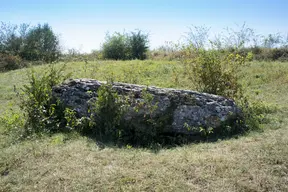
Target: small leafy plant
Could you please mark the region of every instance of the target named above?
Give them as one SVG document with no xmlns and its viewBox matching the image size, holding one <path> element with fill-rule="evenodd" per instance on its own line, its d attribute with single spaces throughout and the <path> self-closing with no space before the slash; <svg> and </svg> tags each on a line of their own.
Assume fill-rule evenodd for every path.
<svg viewBox="0 0 288 192">
<path fill-rule="evenodd" d="M 119 95 L 112 87 L 112 83 L 108 83 L 102 85 L 97 92 L 98 96 L 96 102 L 92 106 L 90 110 L 91 115 L 91 119 L 93 122 L 94 126 L 92 130 L 93 135 L 100 138 L 102 140 L 117 140 L 117 138 L 121 137 L 122 130 L 119 128 L 123 115 L 127 108 L 125 99 Z"/>
<path fill-rule="evenodd" d="M 65 65 L 58 69 L 53 65 L 49 65 L 47 72 L 42 75 L 37 75 L 33 69 L 28 76 L 29 80 L 29 84 L 24 86 L 20 95 L 20 107 L 24 114 L 26 120 L 24 126 L 26 135 L 35 134 L 33 133 L 39 134 L 43 133 L 56 132 L 62 129 L 61 123 L 64 116 L 64 111 L 62 107 L 60 102 L 55 100 L 52 96 L 52 87 L 60 83 L 66 79 L 71 75 L 69 74 L 64 76 L 63 72 Z"/>
</svg>

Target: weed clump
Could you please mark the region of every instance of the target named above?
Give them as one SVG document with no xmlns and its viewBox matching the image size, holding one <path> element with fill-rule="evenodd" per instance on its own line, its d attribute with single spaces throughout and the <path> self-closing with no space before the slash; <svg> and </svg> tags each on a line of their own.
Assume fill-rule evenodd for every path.
<svg viewBox="0 0 288 192">
<path fill-rule="evenodd" d="M 143 33 L 142 31 L 138 30 L 138 31 L 127 34 L 115 33 L 112 35 L 107 34 L 106 36 L 106 40 L 103 45 L 102 48 L 103 59 L 125 60 L 138 59 L 143 60 L 147 58 L 147 52 L 149 47 L 148 44 L 149 40 L 148 39 L 148 34 Z"/>
</svg>

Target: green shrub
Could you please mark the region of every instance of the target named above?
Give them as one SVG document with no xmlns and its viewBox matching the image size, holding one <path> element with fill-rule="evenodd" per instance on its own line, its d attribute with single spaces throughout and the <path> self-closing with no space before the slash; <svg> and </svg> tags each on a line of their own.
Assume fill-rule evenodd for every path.
<svg viewBox="0 0 288 192">
<path fill-rule="evenodd" d="M 78 130 L 87 135 L 94 137 L 103 142 L 113 142 L 121 145 L 124 144 L 147 146 L 158 141 L 157 136 L 159 136 L 155 125 L 156 121 L 152 116 L 153 113 L 158 105 L 153 103 L 153 96 L 143 89 L 141 95 L 141 101 L 136 101 L 132 94 L 125 95 L 119 95 L 116 90 L 113 89 L 112 83 L 108 83 L 101 86 L 97 92 L 98 97 L 89 109 L 89 113 L 91 114 L 90 118 L 85 117 L 78 120 Z M 142 121 L 132 123 L 124 119 L 124 114 L 132 111 L 132 113 L 138 113 L 143 116 L 138 118 Z"/>
<path fill-rule="evenodd" d="M 116 91 L 112 89 L 112 83 L 107 83 L 109 84 L 102 85 L 97 92 L 98 96 L 96 102 L 92 106 L 90 110 L 92 123 L 94 126 L 92 130 L 93 135 L 103 140 L 116 141 L 120 138 L 123 130 L 121 130 L 120 124 L 124 113 L 127 109 L 127 105 L 124 97 L 120 96 Z"/>
<path fill-rule="evenodd" d="M 66 126 L 87 136 L 95 138 L 99 141 L 104 142 L 111 142 L 115 144 L 122 145 L 128 144 L 133 145 L 148 146 L 159 141 L 159 129 L 161 126 L 157 125 L 159 117 L 154 117 L 153 114 L 157 107 L 157 103 L 153 103 L 153 96 L 144 89 L 141 93 L 141 101 L 135 99 L 133 95 L 129 93 L 125 96 L 123 95 L 119 95 L 111 83 L 101 85 L 97 92 L 98 97 L 91 105 L 88 111 L 91 117 L 84 117 L 77 119 L 74 111 L 70 109 L 65 109 Z M 135 113 L 139 113 L 139 117 L 137 121 L 124 119 L 124 114 Z"/>
<path fill-rule="evenodd" d="M 276 48 L 271 50 L 272 52 L 272 58 L 270 58 L 274 61 L 278 60 L 283 61 L 288 61 L 288 49 L 286 48 Z"/>
<path fill-rule="evenodd" d="M 185 68 L 185 74 L 191 81 L 191 82 L 198 91 L 219 95 L 234 99 L 237 104 L 242 110 L 242 118 L 234 120 L 236 122 L 230 122 L 228 126 L 223 124 L 220 129 L 215 131 L 218 135 L 225 136 L 229 136 L 245 132 L 251 130 L 257 130 L 261 129 L 261 124 L 262 124 L 268 121 L 266 115 L 267 114 L 271 113 L 272 108 L 266 105 L 262 102 L 256 102 L 251 100 L 245 93 L 239 81 L 241 67 L 246 64 L 244 63 L 252 59 L 248 57 L 250 52 L 245 56 L 241 56 L 236 49 L 234 53 L 223 51 L 222 53 L 217 50 L 197 50 L 186 47 L 184 58 L 183 56 L 182 62 Z"/>
<path fill-rule="evenodd" d="M 47 71 L 42 75 L 37 75 L 32 69 L 29 75 L 29 84 L 24 86 L 23 91 L 20 97 L 20 106 L 24 114 L 26 121 L 24 126 L 26 135 L 47 133 L 59 131 L 65 127 L 62 126 L 64 117 L 64 110 L 59 102 L 55 100 L 52 96 L 52 87 L 60 83 L 66 79 L 70 75 L 63 75 L 64 66 L 59 69 L 52 65 L 51 65 Z"/>
<path fill-rule="evenodd" d="M 148 40 L 148 34 L 143 34 L 140 30 L 136 32 L 131 32 L 131 34 L 128 38 L 128 42 L 130 51 L 130 59 L 138 59 L 143 60 L 147 58 L 147 52 L 149 47 L 147 46 L 149 41 Z"/>
<path fill-rule="evenodd" d="M 287 61 L 288 59 L 288 49 L 284 47 L 278 48 L 263 48 L 260 47 L 252 49 L 252 50 L 254 54 L 254 58 L 255 60 L 266 61 Z"/>
<path fill-rule="evenodd" d="M 107 34 L 106 37 L 105 43 L 102 45 L 103 57 L 105 59 L 124 60 L 128 59 L 129 57 L 129 47 L 126 34 L 115 33 L 115 34 L 111 36 L 112 35 Z"/>
<path fill-rule="evenodd" d="M 140 31 L 136 31 L 138 32 L 131 32 L 131 34 L 127 34 L 115 33 L 112 35 L 107 34 L 106 39 L 103 45 L 102 46 L 102 56 L 104 59 L 125 60 L 134 59 L 138 59 L 142 60 L 147 58 L 148 44 L 148 34 L 144 34 Z"/>
<path fill-rule="evenodd" d="M 190 49 L 186 51 L 187 54 L 183 57 L 182 62 L 184 64 L 186 73 L 192 81 L 198 91 L 213 94 L 220 95 L 232 98 L 236 97 L 241 91 L 241 86 L 238 82 L 238 71 L 241 66 L 245 64 L 245 58 L 238 54 L 232 53 L 225 53 L 223 54 L 216 50 L 198 50 L 195 52 L 191 51 L 190 48 L 185 48 Z"/>
<path fill-rule="evenodd" d="M 153 95 L 148 92 L 146 88 L 141 91 L 140 98 L 142 98 L 138 100 L 130 96 L 130 104 L 133 108 L 133 112 L 138 116 L 135 120 L 131 118 L 130 122 L 126 122 L 126 126 L 124 130 L 125 141 L 133 145 L 148 146 L 157 143 L 161 142 L 160 137 L 161 130 L 164 126 L 160 120 L 161 117 L 158 117 L 153 114 L 158 107 L 158 103 L 154 101 Z"/>
</svg>

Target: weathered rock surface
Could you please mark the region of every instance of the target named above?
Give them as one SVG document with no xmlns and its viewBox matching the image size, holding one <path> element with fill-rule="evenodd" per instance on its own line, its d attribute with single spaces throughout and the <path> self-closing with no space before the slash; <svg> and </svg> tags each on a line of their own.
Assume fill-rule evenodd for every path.
<svg viewBox="0 0 288 192">
<path fill-rule="evenodd" d="M 152 87 L 122 83 L 113 83 L 113 89 L 117 90 L 118 93 L 124 95 L 133 95 L 134 99 L 140 101 L 143 99 L 141 94 L 144 89 L 154 97 L 153 102 L 157 105 L 157 109 L 153 113 L 153 118 L 157 118 L 163 125 L 163 133 L 177 133 L 191 135 L 198 133 L 200 127 L 208 128 L 209 127 L 216 128 L 220 127 L 223 123 L 228 124 L 237 118 L 241 117 L 241 110 L 236 105 L 234 101 L 223 97 L 194 91 Z M 75 110 L 79 117 L 88 116 L 89 101 L 97 99 L 97 91 L 103 82 L 91 79 L 73 79 L 53 88 L 53 95 L 61 100 L 65 106 Z M 125 115 L 124 117 L 127 123 L 137 126 L 141 126 L 141 117 L 143 120 L 143 114 L 147 113 L 149 112 L 144 110 L 136 112 L 131 108 Z"/>
</svg>

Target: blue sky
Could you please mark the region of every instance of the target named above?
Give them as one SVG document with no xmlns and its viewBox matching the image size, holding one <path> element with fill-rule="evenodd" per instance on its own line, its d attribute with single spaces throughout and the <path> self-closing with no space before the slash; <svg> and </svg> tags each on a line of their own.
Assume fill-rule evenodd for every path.
<svg viewBox="0 0 288 192">
<path fill-rule="evenodd" d="M 79 49 L 83 52 L 88 52 L 92 49 L 99 49 L 107 31 L 111 32 L 118 31 L 120 32 L 140 29 L 150 34 L 150 46 L 154 48 L 164 44 L 167 41 L 176 41 L 188 31 L 188 27 L 192 25 L 211 27 L 211 33 L 220 33 L 226 27 L 236 27 L 236 24 L 242 25 L 244 22 L 258 33 L 265 35 L 271 33 L 275 33 L 279 32 L 284 34 L 288 33 L 288 0 L 172 0 L 110 0 L 7 0 L 3 0 L 0 4 L 0 21 L 14 23 L 14 24 L 25 23 L 37 24 L 46 22 L 50 24 L 55 32 L 60 35 L 61 41 L 65 48 L 74 48 Z"/>
</svg>

